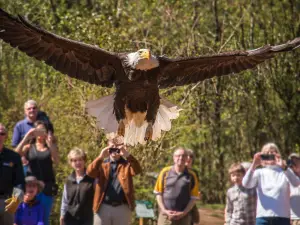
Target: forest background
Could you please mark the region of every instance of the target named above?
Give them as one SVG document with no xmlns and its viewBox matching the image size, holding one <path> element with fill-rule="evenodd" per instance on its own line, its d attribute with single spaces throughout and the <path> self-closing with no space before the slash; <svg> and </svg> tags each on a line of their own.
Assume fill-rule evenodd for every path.
<svg viewBox="0 0 300 225">
<path fill-rule="evenodd" d="M 253 154 L 258 151 L 264 143 L 272 141 L 278 144 L 285 159 L 290 152 L 300 152 L 300 50 L 290 53 L 282 54 L 250 71 L 239 74 L 217 78 L 190 85 L 161 90 L 161 95 L 183 108 L 180 117 L 172 123 L 172 130 L 164 134 L 161 140 L 130 149 L 131 153 L 140 161 L 145 173 L 135 179 L 137 199 L 150 200 L 154 202 L 153 187 L 155 180 L 154 175 L 167 165 L 172 164 L 172 153 L 178 145 L 193 149 L 196 155 L 195 168 L 199 172 L 203 203 L 224 203 L 226 190 L 229 186 L 227 170 L 232 162 L 251 161 Z M 145 0 L 138 1 L 128 0 L 12 0 L 0 0 L 0 7 L 15 15 L 24 15 L 35 24 L 62 36 L 96 45 L 106 50 L 116 52 L 135 51 L 139 48 L 150 48 L 154 54 L 172 57 L 184 57 L 218 53 L 223 51 L 252 49 L 268 44 L 279 44 L 300 36 L 300 0 L 237 0 L 159 0 L 155 1 Z M 0 41 L 0 121 L 9 127 L 9 138 L 6 145 L 10 146 L 13 126 L 24 117 L 23 105 L 26 100 L 35 98 L 43 111 L 47 112 L 55 126 L 55 134 L 59 140 L 60 164 L 56 169 L 57 179 L 61 192 L 64 180 L 71 171 L 67 163 L 67 154 L 72 147 L 77 146 L 86 150 L 90 161 L 98 155 L 106 142 L 104 133 L 96 128 L 95 120 L 85 113 L 85 101 L 113 93 L 113 89 L 104 88 L 68 78 L 43 63 L 30 58 L 19 51 Z M 54 207 L 53 224 L 57 224 L 60 205 L 60 194 Z"/>
</svg>

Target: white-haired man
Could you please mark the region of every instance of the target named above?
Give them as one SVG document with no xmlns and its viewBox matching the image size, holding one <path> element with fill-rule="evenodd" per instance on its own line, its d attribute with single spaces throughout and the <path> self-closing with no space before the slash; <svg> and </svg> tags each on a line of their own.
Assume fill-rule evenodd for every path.
<svg viewBox="0 0 300 225">
<path fill-rule="evenodd" d="M 182 148 L 178 148 L 173 155 L 174 166 L 165 167 L 159 174 L 154 190 L 155 195 L 156 193 L 156 199 L 160 209 L 160 212 L 158 220 L 158 225 L 163 225 L 167 224 L 174 225 L 186 225 L 191 224 L 191 217 L 190 210 L 195 206 L 195 200 L 199 199 L 198 189 L 198 180 L 196 174 L 190 169 L 186 167 L 187 154 L 186 150 Z"/>
<path fill-rule="evenodd" d="M 34 123 L 38 120 L 43 120 L 46 124 L 48 129 L 53 133 L 53 126 L 48 117 L 46 113 L 38 110 L 38 106 L 36 101 L 34 100 L 29 100 L 24 103 L 24 107 L 25 119 L 22 120 L 17 123 L 14 128 L 12 140 L 12 146 L 15 147 L 19 144 L 24 137 L 28 131 L 34 127 Z"/>
</svg>

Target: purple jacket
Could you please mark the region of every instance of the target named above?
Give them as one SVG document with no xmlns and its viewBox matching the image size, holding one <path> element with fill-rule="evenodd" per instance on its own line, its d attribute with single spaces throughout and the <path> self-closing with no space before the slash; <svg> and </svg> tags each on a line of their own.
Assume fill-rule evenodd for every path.
<svg viewBox="0 0 300 225">
<path fill-rule="evenodd" d="M 14 223 L 18 225 L 44 225 L 43 219 L 44 215 L 44 211 L 42 206 L 39 201 L 36 200 L 35 202 L 31 204 L 27 204 L 23 202 L 20 204 L 17 210 L 15 215 L 15 219 Z"/>
</svg>

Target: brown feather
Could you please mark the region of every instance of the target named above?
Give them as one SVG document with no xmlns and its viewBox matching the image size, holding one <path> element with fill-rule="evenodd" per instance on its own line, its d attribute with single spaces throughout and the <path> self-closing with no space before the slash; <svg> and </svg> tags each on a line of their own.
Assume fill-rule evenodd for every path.
<svg viewBox="0 0 300 225">
<path fill-rule="evenodd" d="M 165 88 L 175 86 L 179 86 L 197 82 L 217 76 L 227 75 L 231 73 L 238 73 L 245 70 L 253 68 L 264 61 L 273 57 L 275 53 L 290 51 L 300 47 L 300 37 L 281 45 L 273 46 L 267 45 L 257 49 L 246 51 L 242 51 L 226 52 L 209 56 L 203 56 L 188 58 L 171 59 L 164 57 L 158 57 L 161 67 L 161 71 L 158 82 L 160 88 Z"/>
<path fill-rule="evenodd" d="M 123 69 L 121 61 L 118 54 L 105 51 L 97 47 L 80 42 L 74 41 L 70 39 L 64 38 L 42 29 L 31 24 L 21 16 L 17 17 L 13 17 L 1 9 L 0 10 L 0 18 L 1 22 L 0 27 L 0 39 L 2 39 L 13 47 L 17 47 L 28 55 L 37 59 L 45 61 L 45 63 L 53 67 L 59 71 L 72 77 L 91 83 L 110 87 L 115 80 L 116 79 L 127 79 Z M 102 71 L 101 77 L 97 71 Z"/>
</svg>

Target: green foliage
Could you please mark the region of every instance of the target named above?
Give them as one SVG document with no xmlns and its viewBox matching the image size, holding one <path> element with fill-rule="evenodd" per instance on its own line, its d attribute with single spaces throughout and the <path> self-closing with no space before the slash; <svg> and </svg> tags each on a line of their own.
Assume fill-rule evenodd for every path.
<svg viewBox="0 0 300 225">
<path fill-rule="evenodd" d="M 292 53 L 283 54 L 261 65 L 256 69 L 241 74 L 208 80 L 201 83 L 161 91 L 161 95 L 183 108 L 180 118 L 174 121 L 172 130 L 164 134 L 160 141 L 137 147 L 130 150 L 141 162 L 145 172 L 135 179 L 137 199 L 155 200 L 152 192 L 155 179 L 148 176 L 146 172 L 159 172 L 162 167 L 172 163 L 171 153 L 178 146 L 184 146 L 193 149 L 196 155 L 195 168 L 199 173 L 201 186 L 202 201 L 206 203 L 223 203 L 228 182 L 227 169 L 231 163 L 239 161 L 250 161 L 254 153 L 258 151 L 265 142 L 274 140 L 280 147 L 284 158 L 291 152 L 300 152 L 300 50 Z M 11 13 L 25 15 L 33 22 L 59 35 L 97 45 L 107 50 L 116 52 L 131 51 L 148 46 L 156 55 L 164 54 L 170 57 L 188 56 L 217 53 L 221 51 L 256 48 L 266 44 L 279 44 L 300 35 L 300 4 L 298 0 L 266 1 L 249 1 L 215 0 L 210 2 L 202 0 L 153 1 L 91 0 L 80 1 L 62 0 L 43 1 L 39 0 L 21 1 L 0 0 L 0 7 Z M 23 118 L 23 103 L 30 98 L 37 100 L 43 110 L 49 114 L 55 126 L 55 133 L 58 137 L 61 162 L 56 171 L 61 190 L 64 179 L 70 171 L 66 157 L 72 147 L 77 146 L 87 150 L 90 161 L 97 156 L 105 143 L 104 133 L 96 129 L 95 120 L 85 113 L 85 101 L 113 93 L 112 89 L 103 88 L 68 78 L 42 63 L 28 57 L 24 54 L 0 41 L 0 121 L 8 126 L 11 135 L 13 127 L 17 121 Z M 55 206 L 53 225 L 57 223 L 60 204 L 59 199 Z"/>
</svg>

